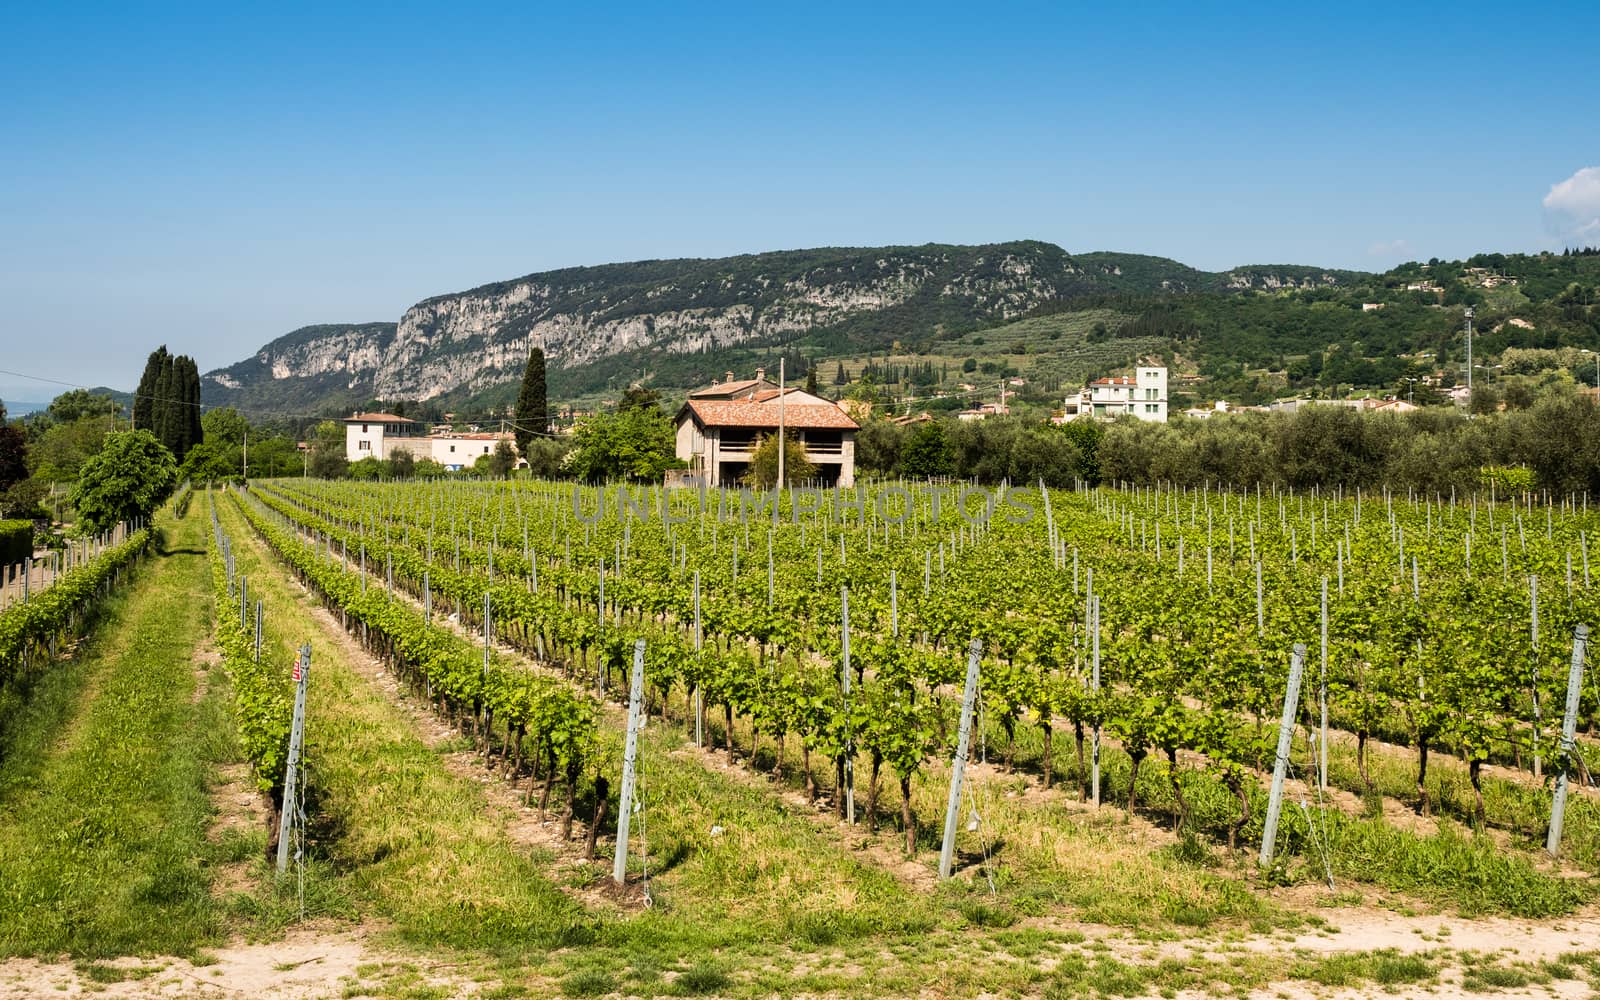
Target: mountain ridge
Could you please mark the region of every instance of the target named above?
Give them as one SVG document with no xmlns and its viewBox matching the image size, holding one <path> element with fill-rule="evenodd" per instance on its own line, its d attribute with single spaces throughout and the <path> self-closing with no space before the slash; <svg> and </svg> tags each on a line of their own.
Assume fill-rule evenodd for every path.
<svg viewBox="0 0 1600 1000">
<path fill-rule="evenodd" d="M 946 338 L 1018 319 L 1048 303 L 1094 294 L 1162 295 L 1201 292 L 1222 293 L 1336 286 L 1371 277 L 1367 273 L 1300 265 L 1251 265 L 1209 273 L 1164 257 L 1103 251 L 1074 254 L 1045 241 L 1021 240 L 992 244 L 806 248 L 711 258 L 668 258 L 570 267 L 538 272 L 421 299 L 394 322 L 308 325 L 274 339 L 245 360 L 205 373 L 203 384 L 206 404 L 253 408 L 344 409 L 373 398 L 460 399 L 502 394 L 505 385 L 516 380 L 532 345 L 545 347 L 554 391 L 588 390 L 605 373 L 631 362 L 634 370 L 670 372 L 662 385 L 678 389 L 716 374 L 727 352 L 782 349 L 801 341 L 825 353 L 885 349 L 907 339 Z"/>
</svg>

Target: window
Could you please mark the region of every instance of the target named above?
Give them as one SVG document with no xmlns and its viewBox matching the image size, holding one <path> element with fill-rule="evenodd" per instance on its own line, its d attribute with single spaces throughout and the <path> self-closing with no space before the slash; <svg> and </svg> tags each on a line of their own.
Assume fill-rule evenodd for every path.
<svg viewBox="0 0 1600 1000">
<path fill-rule="evenodd" d="M 364 434 L 369 433 L 369 425 L 364 423 L 362 426 L 362 433 Z"/>
<path fill-rule="evenodd" d="M 1159 409 L 1158 405 L 1154 404 L 1146 404 L 1145 409 L 1146 413 L 1157 413 Z"/>
<path fill-rule="evenodd" d="M 489 451 L 489 448 L 486 444 L 483 448 L 483 451 L 486 455 Z"/>
<path fill-rule="evenodd" d="M 371 442 L 369 441 L 363 440 L 358 442 L 358 450 L 363 451 L 371 451 Z"/>
<path fill-rule="evenodd" d="M 449 450 L 452 454 L 456 452 L 456 446 L 453 444 L 449 446 Z"/>
<path fill-rule="evenodd" d="M 1145 398 L 1148 400 L 1152 400 L 1157 399 L 1157 390 L 1154 388 L 1147 388 Z"/>
</svg>

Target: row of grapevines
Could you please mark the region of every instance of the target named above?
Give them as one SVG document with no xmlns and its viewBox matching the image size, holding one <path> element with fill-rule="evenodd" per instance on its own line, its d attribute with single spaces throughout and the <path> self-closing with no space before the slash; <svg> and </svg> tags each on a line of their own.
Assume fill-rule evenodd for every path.
<svg viewBox="0 0 1600 1000">
<path fill-rule="evenodd" d="M 583 772 L 595 759 L 597 744 L 597 707 L 591 699 L 557 678 L 527 669 L 493 653 L 486 666 L 483 653 L 447 629 L 428 621 L 405 601 L 393 599 L 384 589 L 366 586 L 363 574 L 342 569 L 253 503 L 240 502 L 240 509 L 249 522 L 294 572 L 329 604 L 342 610 L 350 627 L 359 627 L 369 646 L 380 652 L 400 676 L 455 718 L 468 721 L 487 753 L 497 724 L 505 734 L 501 752 L 514 775 L 525 760 L 545 766 L 552 781 L 559 775 L 566 781 L 568 793 L 567 823 L 569 827 Z"/>
<path fill-rule="evenodd" d="M 144 528 L 131 532 L 124 541 L 105 550 L 85 564 L 66 572 L 49 588 L 33 596 L 29 601 L 12 605 L 0 613 L 0 685 L 7 684 L 19 674 L 26 659 L 35 648 L 45 645 L 53 638 L 69 633 L 88 605 L 115 586 L 123 570 L 137 563 L 151 541 L 151 529 Z"/>
<path fill-rule="evenodd" d="M 265 650 L 262 660 L 256 659 L 252 625 L 241 613 L 240 601 L 228 574 L 224 555 L 225 537 L 212 496 L 210 503 L 214 544 L 211 549 L 211 565 L 218 640 L 224 669 L 228 672 L 234 695 L 234 714 L 243 749 L 254 770 L 259 790 L 281 805 L 292 722 L 295 688 L 290 673 Z"/>
<path fill-rule="evenodd" d="M 321 541 L 328 559 L 342 562 L 355 550 L 371 569 L 396 567 L 396 582 L 412 590 L 426 569 L 434 599 L 457 600 L 464 611 L 480 607 L 487 592 L 499 631 L 534 653 L 541 649 L 580 677 L 625 676 L 635 641 L 646 643 L 645 678 L 664 714 L 672 693 L 699 690 L 708 705 L 723 708 L 726 746 L 733 750 L 734 718 L 748 719 L 753 736 L 752 754 L 764 733 L 777 738 L 774 765 L 781 768 L 785 736 L 798 737 L 808 792 L 817 794 L 811 759 L 814 752 L 832 762 L 837 774 L 851 750 L 861 753 L 867 766 L 867 814 L 875 820 L 880 771 L 892 771 L 902 787 L 902 821 L 909 850 L 915 840 L 915 820 L 909 804 L 909 785 L 930 754 L 945 746 L 951 728 L 929 686 L 910 667 L 950 657 L 914 657 L 887 643 L 858 652 L 855 662 L 856 695 L 847 702 L 840 687 L 837 641 L 826 660 L 816 658 L 805 644 L 779 641 L 749 649 L 758 629 L 733 626 L 738 617 L 732 609 L 716 620 L 723 627 L 699 653 L 672 600 L 661 600 L 660 581 L 608 579 L 607 605 L 622 608 L 615 617 L 599 615 L 597 582 L 547 566 L 539 594 L 514 578 L 491 584 L 482 568 L 457 569 L 406 546 L 346 529 L 303 504 L 263 490 L 262 501 Z M 953 678 L 957 668 L 940 663 L 939 676 Z"/>
</svg>

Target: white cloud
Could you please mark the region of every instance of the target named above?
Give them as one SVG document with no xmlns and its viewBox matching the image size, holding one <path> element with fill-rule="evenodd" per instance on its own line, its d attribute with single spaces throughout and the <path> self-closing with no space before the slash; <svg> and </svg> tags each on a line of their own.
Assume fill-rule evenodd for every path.
<svg viewBox="0 0 1600 1000">
<path fill-rule="evenodd" d="M 1386 241 L 1380 241 L 1372 244 L 1367 250 L 1368 256 L 1385 258 L 1402 257 L 1410 254 L 1411 246 L 1408 240 L 1402 239 L 1395 239 Z"/>
<path fill-rule="evenodd" d="M 1600 165 L 1580 168 L 1570 177 L 1552 186 L 1543 201 L 1547 224 L 1566 241 L 1575 241 L 1581 245 L 1587 243 L 1600 244 Z"/>
</svg>

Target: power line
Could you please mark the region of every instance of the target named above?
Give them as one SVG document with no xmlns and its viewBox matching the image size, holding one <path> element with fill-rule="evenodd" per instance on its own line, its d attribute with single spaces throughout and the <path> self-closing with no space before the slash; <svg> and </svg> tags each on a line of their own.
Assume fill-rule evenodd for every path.
<svg viewBox="0 0 1600 1000">
<path fill-rule="evenodd" d="M 196 407 L 202 411 L 228 409 L 247 415 L 284 417 L 311 420 L 340 420 L 349 418 L 330 416 L 326 413 L 314 413 L 273 409 L 235 404 L 208 404 L 135 392 L 127 393 L 134 402 L 141 399 Z M 91 391 L 96 388 L 78 383 L 0 368 L 0 374 L 76 389 Z M 553 438 L 559 437 L 559 433 L 547 431 L 535 431 L 503 418 L 490 418 L 482 422 L 499 422 L 532 435 Z"/>
<path fill-rule="evenodd" d="M 95 387 L 4 369 L 0 369 L 1 374 L 88 391 L 92 391 Z M 156 396 L 152 394 L 142 394 L 134 391 L 127 394 L 134 401 L 145 399 L 156 402 L 166 402 L 181 405 L 198 407 L 202 409 L 206 408 L 203 404 L 182 399 L 166 398 Z"/>
</svg>

